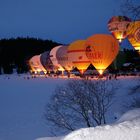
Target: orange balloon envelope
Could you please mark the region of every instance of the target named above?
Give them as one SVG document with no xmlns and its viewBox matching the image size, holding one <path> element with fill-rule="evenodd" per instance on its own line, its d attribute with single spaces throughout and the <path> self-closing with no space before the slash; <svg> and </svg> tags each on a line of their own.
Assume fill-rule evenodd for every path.
<svg viewBox="0 0 140 140">
<path fill-rule="evenodd" d="M 86 69 L 87 69 L 90 64 L 90 62 L 87 57 L 85 53 L 85 42 L 87 41 L 83 40 L 78 40 L 72 43 L 68 46 L 68 58 L 71 60 L 75 67 L 77 67 L 81 74 L 83 74 Z"/>
<path fill-rule="evenodd" d="M 100 74 L 102 74 L 106 68 L 110 65 L 117 55 L 119 50 L 119 44 L 118 42 L 113 36 L 104 34 L 98 34 L 94 35 L 88 38 L 86 42 L 86 54 L 89 59 L 93 65 L 97 70 Z"/>
<path fill-rule="evenodd" d="M 128 39 L 129 41 L 135 49 L 139 51 L 140 54 L 140 21 L 134 21 L 136 22 L 131 22 L 128 27 L 127 33 L 128 35 Z"/>
<path fill-rule="evenodd" d="M 115 16 L 111 18 L 108 23 L 108 28 L 109 30 L 118 41 L 119 39 L 119 42 L 123 42 L 121 41 L 127 37 L 127 32 L 126 34 L 127 28 L 128 26 L 131 21 L 128 17 L 124 16 Z"/>
<path fill-rule="evenodd" d="M 56 57 L 58 61 L 58 62 L 62 67 L 68 71 L 71 71 L 72 70 L 74 66 L 72 62 L 68 59 L 68 54 L 67 49 L 68 51 L 68 46 L 63 46 L 59 48 L 56 53 Z"/>
</svg>

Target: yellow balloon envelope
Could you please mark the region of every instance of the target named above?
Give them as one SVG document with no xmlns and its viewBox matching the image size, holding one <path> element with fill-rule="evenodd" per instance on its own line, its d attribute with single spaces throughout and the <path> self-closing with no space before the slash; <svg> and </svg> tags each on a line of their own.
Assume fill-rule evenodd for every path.
<svg viewBox="0 0 140 140">
<path fill-rule="evenodd" d="M 114 16 L 109 20 L 108 24 L 108 28 L 109 30 L 116 39 L 120 41 L 118 42 L 122 42 L 122 40 L 126 38 L 127 34 L 126 35 L 127 27 L 131 21 L 128 17 L 124 16 Z"/>
<path fill-rule="evenodd" d="M 86 54 L 89 59 L 93 65 L 97 70 L 100 74 L 102 74 L 106 68 L 110 65 L 117 55 L 119 50 L 119 44 L 118 42 L 113 36 L 104 34 L 98 34 L 94 35 L 88 38 L 86 42 Z"/>
<path fill-rule="evenodd" d="M 139 51 L 140 54 L 140 21 L 134 21 L 136 22 L 131 22 L 128 27 L 127 33 L 128 35 L 128 39 L 129 41 L 135 49 Z"/>
<path fill-rule="evenodd" d="M 85 42 L 87 41 L 83 40 L 78 40 L 72 43 L 68 46 L 68 57 L 72 63 L 73 63 L 75 67 L 77 67 L 81 74 L 83 74 L 86 69 L 87 69 L 90 64 L 90 62 L 87 57 L 85 53 Z"/>
</svg>

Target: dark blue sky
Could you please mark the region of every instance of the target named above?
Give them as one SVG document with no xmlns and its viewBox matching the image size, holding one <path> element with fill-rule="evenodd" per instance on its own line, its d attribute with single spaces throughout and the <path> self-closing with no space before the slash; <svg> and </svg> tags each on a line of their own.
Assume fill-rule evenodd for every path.
<svg viewBox="0 0 140 140">
<path fill-rule="evenodd" d="M 70 43 L 75 40 L 80 39 L 85 39 L 93 34 L 98 33 L 109 33 L 107 27 L 107 23 L 110 18 L 114 15 L 120 15 L 120 6 L 123 0 L 0 0 L 0 38 L 9 38 L 18 36 L 23 37 L 29 36 L 30 37 L 38 37 L 44 39 L 51 39 L 58 42 L 65 43 Z"/>
</svg>

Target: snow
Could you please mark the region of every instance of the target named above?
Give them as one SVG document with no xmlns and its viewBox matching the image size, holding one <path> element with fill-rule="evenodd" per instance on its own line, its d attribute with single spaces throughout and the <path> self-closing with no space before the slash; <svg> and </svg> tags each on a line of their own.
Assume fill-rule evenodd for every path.
<svg viewBox="0 0 140 140">
<path fill-rule="evenodd" d="M 111 125 L 99 126 L 98 126 L 94 128 L 89 128 L 81 129 L 71 133 L 64 138 L 63 140 L 113 140 L 139 140 L 140 138 L 140 109 L 136 109 L 131 111 L 130 111 L 123 115 L 118 122 Z"/>
<path fill-rule="evenodd" d="M 138 119 L 140 119 L 140 109 L 138 108 L 136 109 L 134 109 L 129 111 L 121 116 L 121 118 L 116 122 L 120 123 L 126 121 L 132 121 Z M 139 125 L 140 127 L 140 121 L 137 121 L 137 122 Z"/>
<path fill-rule="evenodd" d="M 130 102 L 133 95 L 129 94 L 130 92 L 130 88 L 136 86 L 140 77 L 134 77 L 130 76 L 124 77 L 119 77 L 118 80 L 112 80 L 110 81 L 118 85 L 118 89 L 114 92 L 116 92 L 115 96 L 113 100 L 113 104 L 111 109 L 108 113 L 109 117 L 107 118 L 108 122 L 108 125 L 95 127 L 96 128 L 87 128 L 81 129 L 69 134 L 64 137 L 46 137 L 48 128 L 43 115 L 45 106 L 57 85 L 63 85 L 69 80 L 64 78 L 47 78 L 41 77 L 35 78 L 31 78 L 30 75 L 20 75 L 14 74 L 16 75 L 0 75 L 0 140 L 84 140 L 93 140 L 91 139 L 98 140 L 125 140 L 123 139 L 130 140 L 139 140 L 140 134 L 140 118 L 140 110 L 138 109 L 126 112 L 127 111 L 123 107 L 124 104 Z M 30 77 L 29 79 L 26 77 Z"/>
<path fill-rule="evenodd" d="M 28 80 L 26 75 L 20 75 L 22 76 L 14 75 L 0 75 L 0 140 L 33 140 L 38 137 L 46 136 L 47 126 L 43 115 L 44 111 L 44 107 L 49 100 L 49 98 L 53 92 L 54 88 L 58 85 L 63 84 L 65 83 L 65 79 L 43 78 L 35 78 L 33 79 L 31 78 Z"/>
<path fill-rule="evenodd" d="M 123 66 L 126 67 L 130 66 L 132 63 L 124 63 Z"/>
<path fill-rule="evenodd" d="M 64 137 L 54 137 L 50 138 L 46 137 L 47 138 L 40 138 L 35 140 L 139 140 L 140 136 L 140 109 L 136 109 L 134 110 L 129 111 L 122 116 L 117 122 L 110 125 L 98 126 L 94 128 L 84 128 L 73 132 Z"/>
</svg>

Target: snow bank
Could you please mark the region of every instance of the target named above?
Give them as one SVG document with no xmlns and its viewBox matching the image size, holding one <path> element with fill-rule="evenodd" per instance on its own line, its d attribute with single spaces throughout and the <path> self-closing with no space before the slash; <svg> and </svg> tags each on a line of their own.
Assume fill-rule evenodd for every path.
<svg viewBox="0 0 140 140">
<path fill-rule="evenodd" d="M 111 125 L 100 126 L 93 128 L 84 128 L 73 132 L 69 134 L 63 138 L 64 137 L 50 137 L 35 139 L 38 140 L 139 140 L 140 138 L 140 109 L 137 109 L 129 111 L 122 116 L 117 122 Z"/>
<path fill-rule="evenodd" d="M 123 115 L 122 114 L 121 118 L 116 122 L 119 123 L 126 121 L 131 121 L 135 120 L 140 119 L 140 108 L 136 108 L 138 109 L 131 110 L 126 113 Z M 138 122 L 140 127 L 140 121 L 137 121 L 137 124 Z"/>
<path fill-rule="evenodd" d="M 118 122 L 112 125 L 99 126 L 94 128 L 89 128 L 81 129 L 71 133 L 64 138 L 64 140 L 139 140 L 140 138 L 140 109 L 136 109 L 131 111 L 130 111 L 123 115 Z"/>
</svg>

